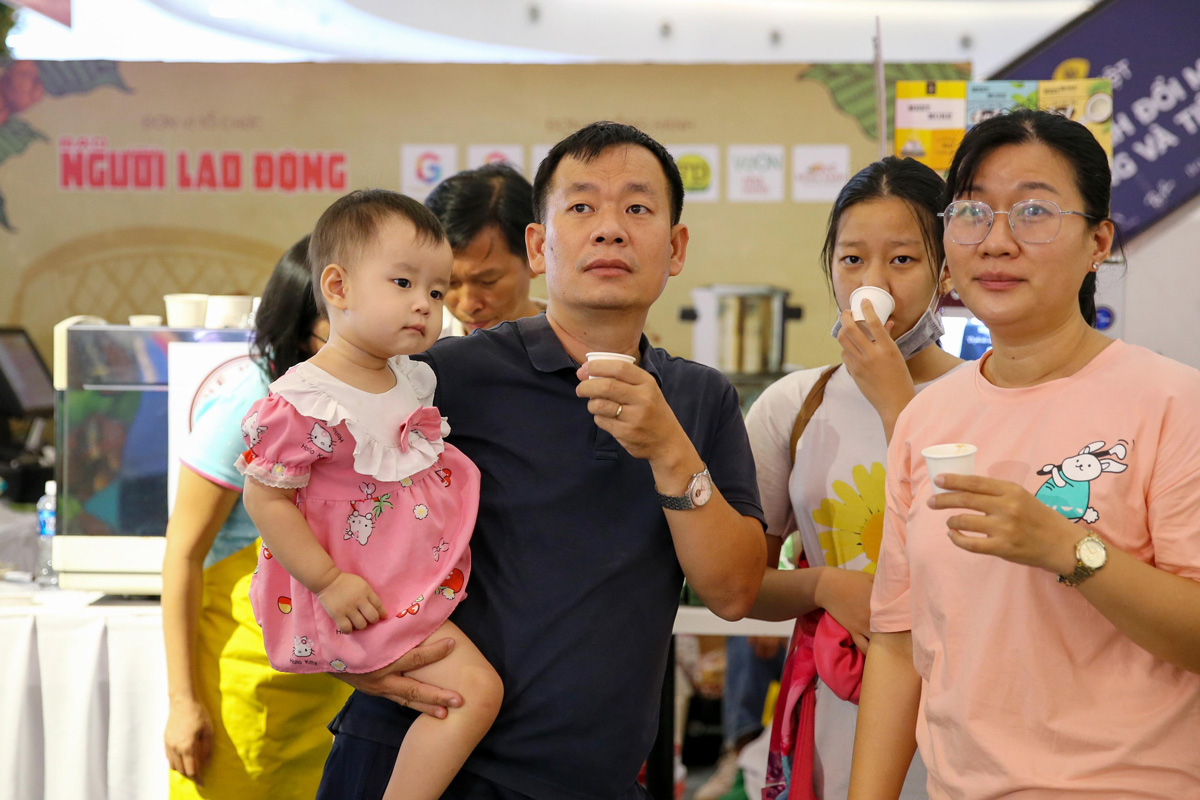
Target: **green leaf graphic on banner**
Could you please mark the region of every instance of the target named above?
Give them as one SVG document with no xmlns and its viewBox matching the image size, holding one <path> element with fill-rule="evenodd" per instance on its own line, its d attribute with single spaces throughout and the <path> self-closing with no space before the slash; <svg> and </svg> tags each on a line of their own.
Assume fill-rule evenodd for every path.
<svg viewBox="0 0 1200 800">
<path fill-rule="evenodd" d="M 802 69 L 797 78 L 816 80 L 827 86 L 837 106 L 855 119 L 868 137 L 875 139 L 878 135 L 875 102 L 875 68 L 873 64 L 819 64 Z M 970 66 L 965 64 L 884 64 L 884 77 L 887 90 L 886 105 L 888 132 L 894 128 L 895 84 L 896 80 L 970 80 Z"/>
<path fill-rule="evenodd" d="M 113 86 L 127 93 L 131 91 L 121 78 L 118 69 L 118 61 L 37 61 L 39 76 L 47 94 L 54 96 L 85 93 L 89 92 L 100 86 Z"/>
<path fill-rule="evenodd" d="M 0 128 L 0 162 L 25 150 L 30 143 L 36 140 L 49 141 L 47 136 L 33 128 L 29 124 L 19 117 L 10 117 Z"/>
<path fill-rule="evenodd" d="M 14 230 L 8 220 L 5 205 L 5 199 L 2 193 L 0 193 L 0 225 L 6 230 L 10 232 Z"/>
</svg>

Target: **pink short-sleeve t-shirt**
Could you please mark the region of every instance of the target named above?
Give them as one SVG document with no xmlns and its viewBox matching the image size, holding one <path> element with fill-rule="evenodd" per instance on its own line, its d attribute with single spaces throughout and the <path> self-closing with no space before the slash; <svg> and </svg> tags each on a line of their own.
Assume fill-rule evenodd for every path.
<svg viewBox="0 0 1200 800">
<path fill-rule="evenodd" d="M 1081 539 L 1090 528 L 1108 543 L 1166 571 L 1200 580 L 1200 373 L 1147 350 L 1116 341 L 1073 376 L 1026 388 L 1002 389 L 987 382 L 979 365 L 957 371 L 918 395 L 899 419 L 889 451 L 885 529 L 872 598 L 872 629 L 879 632 L 912 631 L 914 664 L 923 681 L 917 739 L 930 773 L 930 798 L 1200 798 L 1200 676 L 1171 666 L 1134 644 L 1083 598 L 1048 572 L 961 550 L 947 538 L 946 519 L 956 512 L 928 508 L 931 487 L 920 450 L 935 443 L 966 442 L 977 445 L 975 473 L 1017 483 L 1079 526 Z"/>
</svg>

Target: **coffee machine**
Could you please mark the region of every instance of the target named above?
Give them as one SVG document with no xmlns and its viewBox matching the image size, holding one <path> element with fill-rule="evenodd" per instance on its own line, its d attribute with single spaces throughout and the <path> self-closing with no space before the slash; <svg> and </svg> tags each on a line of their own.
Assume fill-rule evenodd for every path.
<svg viewBox="0 0 1200 800">
<path fill-rule="evenodd" d="M 762 284 L 718 284 L 691 290 L 693 306 L 681 310 L 681 319 L 694 322 L 692 359 L 716 368 L 725 373 L 737 388 L 745 407 L 766 386 L 781 376 L 784 362 L 785 323 L 802 317 L 803 307 L 788 305 L 788 290 Z"/>
<path fill-rule="evenodd" d="M 57 532 L 54 538 L 52 560 L 63 588 L 122 594 L 160 594 L 166 527 L 170 506 L 168 486 L 178 467 L 170 450 L 172 420 L 168 412 L 169 390 L 173 390 L 169 351 L 181 344 L 189 345 L 188 366 L 194 371 L 211 371 L 229 360 L 231 348 L 247 361 L 250 330 L 239 329 L 176 328 L 74 323 L 69 319 L 55 328 L 55 413 L 57 446 Z"/>
</svg>

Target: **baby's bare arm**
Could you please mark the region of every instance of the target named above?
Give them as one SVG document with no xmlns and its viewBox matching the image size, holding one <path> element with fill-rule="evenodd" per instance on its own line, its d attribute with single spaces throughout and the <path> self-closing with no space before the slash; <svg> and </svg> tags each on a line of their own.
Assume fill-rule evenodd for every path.
<svg viewBox="0 0 1200 800">
<path fill-rule="evenodd" d="M 294 577 L 313 593 L 320 593 L 337 577 L 339 572 L 330 557 L 319 544 L 301 513 L 294 503 L 295 490 L 267 486 L 248 476 L 245 481 L 243 500 L 245 507 L 272 556 Z"/>
<path fill-rule="evenodd" d="M 360 576 L 341 572 L 321 546 L 294 502 L 295 490 L 269 487 L 248 476 L 245 482 L 243 502 L 271 555 L 295 578 L 318 597 L 339 628 L 345 633 L 362 628 L 386 614 L 381 601 L 368 584 Z"/>
</svg>

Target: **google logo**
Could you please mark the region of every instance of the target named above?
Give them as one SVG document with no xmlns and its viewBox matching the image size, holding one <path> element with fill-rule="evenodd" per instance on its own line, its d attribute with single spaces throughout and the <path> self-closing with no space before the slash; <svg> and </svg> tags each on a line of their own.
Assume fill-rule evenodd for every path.
<svg viewBox="0 0 1200 800">
<path fill-rule="evenodd" d="M 418 179 L 424 183 L 431 185 L 438 181 L 442 173 L 442 167 L 440 158 L 436 153 L 427 151 L 423 153 L 417 158 L 416 165 L 416 175 Z"/>
</svg>

